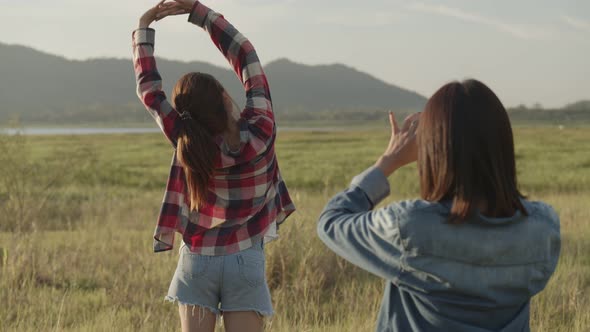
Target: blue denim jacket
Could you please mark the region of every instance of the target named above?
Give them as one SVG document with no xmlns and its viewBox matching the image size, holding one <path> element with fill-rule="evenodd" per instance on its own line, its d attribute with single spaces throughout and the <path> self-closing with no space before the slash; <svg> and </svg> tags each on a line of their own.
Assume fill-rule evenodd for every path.
<svg viewBox="0 0 590 332">
<path fill-rule="evenodd" d="M 376 331 L 529 331 L 529 299 L 544 288 L 556 267 L 560 250 L 560 229 L 558 216 L 548 204 L 522 200 L 529 215 L 525 216 L 518 212 L 509 218 L 488 218 L 481 215 L 475 216 L 465 224 L 454 225 L 446 223 L 451 204 L 418 200 L 395 203 L 373 211 L 373 207 L 389 194 L 389 182 L 379 169 L 372 167 L 353 179 L 351 187 L 332 198 L 320 216 L 317 230 L 320 238 L 330 249 L 352 263 L 386 280 L 386 285 Z"/>
</svg>

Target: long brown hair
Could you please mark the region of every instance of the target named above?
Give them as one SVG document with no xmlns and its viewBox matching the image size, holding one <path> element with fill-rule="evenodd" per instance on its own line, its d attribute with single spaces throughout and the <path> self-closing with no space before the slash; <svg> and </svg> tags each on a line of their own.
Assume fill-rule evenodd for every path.
<svg viewBox="0 0 590 332">
<path fill-rule="evenodd" d="M 477 204 L 483 202 L 487 204 L 485 215 L 492 217 L 504 217 L 513 215 L 517 209 L 526 216 L 526 211 L 520 200 L 523 196 L 518 189 L 517 184 L 513 137 L 511 126 L 506 110 L 496 95 L 484 84 L 476 80 L 468 80 L 461 82 L 452 82 L 443 86 L 430 98 L 420 119 L 417 136 L 418 144 L 418 167 L 420 175 L 421 198 L 430 201 L 452 200 L 452 207 L 448 222 L 455 223 L 464 222 L 477 208 Z"/>
<path fill-rule="evenodd" d="M 187 112 L 181 122 L 177 144 L 177 157 L 184 169 L 190 196 L 190 209 L 195 210 L 202 206 L 207 201 L 209 181 L 214 172 L 214 162 L 219 149 L 214 140 L 215 136 L 224 132 L 228 127 L 228 115 L 224 108 L 223 97 L 224 88 L 215 78 L 210 75 L 202 73 L 188 73 L 179 79 L 173 90 L 173 100 L 175 109 L 180 113 Z"/>
</svg>

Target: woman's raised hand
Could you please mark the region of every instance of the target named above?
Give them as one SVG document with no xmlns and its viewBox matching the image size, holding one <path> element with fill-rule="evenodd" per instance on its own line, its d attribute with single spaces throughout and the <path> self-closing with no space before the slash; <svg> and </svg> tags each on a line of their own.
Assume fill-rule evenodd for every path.
<svg viewBox="0 0 590 332">
<path fill-rule="evenodd" d="M 382 170 L 385 176 L 389 176 L 396 170 L 401 167 L 417 160 L 417 154 L 416 131 L 418 124 L 420 113 L 414 113 L 406 118 L 401 129 L 398 126 L 394 114 L 390 111 L 389 117 L 391 128 L 391 136 L 389 144 L 385 151 L 375 164 L 376 167 Z"/>
<path fill-rule="evenodd" d="M 157 21 L 162 19 L 168 16 L 175 15 L 189 14 L 196 0 L 175 0 L 171 2 L 164 3 L 160 6 L 161 10 L 157 13 Z"/>
<path fill-rule="evenodd" d="M 186 13 L 189 13 L 193 6 L 196 1 L 197 0 L 174 0 L 174 3 L 179 4 L 177 5 L 186 10 Z"/>
<path fill-rule="evenodd" d="M 196 1 L 194 0 L 180 0 L 169 2 L 164 2 L 167 0 L 162 0 L 155 6 L 146 11 L 141 17 L 139 21 L 139 28 L 147 28 L 152 22 L 160 20 L 168 16 L 177 15 L 188 14 Z"/>
<path fill-rule="evenodd" d="M 160 7 L 164 4 L 165 0 L 162 0 L 155 6 L 149 9 L 140 17 L 139 22 L 139 28 L 145 28 L 149 27 L 150 24 L 157 19 L 157 15 L 160 10 L 161 10 Z"/>
</svg>

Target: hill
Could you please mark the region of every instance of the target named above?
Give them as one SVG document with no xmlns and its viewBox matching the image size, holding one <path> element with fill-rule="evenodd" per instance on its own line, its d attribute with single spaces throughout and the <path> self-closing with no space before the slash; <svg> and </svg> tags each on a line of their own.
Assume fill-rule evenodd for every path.
<svg viewBox="0 0 590 332">
<path fill-rule="evenodd" d="M 540 108 L 529 108 L 522 106 L 508 109 L 508 114 L 513 122 L 536 124 L 579 124 L 586 124 L 590 123 L 590 101 L 581 101 L 569 104 L 561 108 L 552 108 L 548 109 Z"/>
<path fill-rule="evenodd" d="M 38 51 L 26 46 L 0 44 L 0 101 L 0 122 L 17 116 L 24 122 L 32 122 L 45 124 L 103 122 L 141 122 L 149 119 L 139 103 L 135 94 L 134 74 L 131 60 L 109 58 L 78 61 Z M 339 64 L 312 66 L 295 63 L 285 58 L 269 63 L 265 68 L 271 87 L 271 91 L 276 112 L 287 118 L 307 118 L 322 112 L 372 112 L 385 109 L 404 110 L 420 110 L 427 101 L 423 96 L 387 83 L 347 66 Z M 186 62 L 174 61 L 158 58 L 158 67 L 164 79 L 164 89 L 168 92 L 181 75 L 190 71 L 200 71 L 212 74 L 223 84 L 238 101 L 243 102 L 241 85 L 230 70 L 202 62 Z"/>
</svg>

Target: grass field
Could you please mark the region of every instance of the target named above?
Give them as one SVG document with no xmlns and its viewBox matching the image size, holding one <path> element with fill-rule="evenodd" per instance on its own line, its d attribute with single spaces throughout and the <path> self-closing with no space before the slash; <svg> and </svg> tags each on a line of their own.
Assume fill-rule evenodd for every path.
<svg viewBox="0 0 590 332">
<path fill-rule="evenodd" d="M 14 138 L 0 137 L 0 193 L 0 285 L 0 331 L 170 331 L 179 329 L 176 307 L 163 300 L 177 261 L 177 250 L 153 255 L 151 238 L 162 196 L 172 151 L 161 135 L 100 135 L 96 136 L 29 137 L 19 146 Z M 373 163 L 388 141 L 385 128 L 352 133 L 296 132 L 280 133 L 277 145 L 280 167 L 299 210 L 281 228 L 281 239 L 268 246 L 267 273 L 277 315 L 267 323 L 271 331 L 373 331 L 384 282 L 337 258 L 322 245 L 315 235 L 316 218 L 331 195 L 345 187 L 351 177 Z M 588 127 L 558 129 L 554 127 L 517 127 L 515 133 L 519 180 L 524 193 L 532 199 L 547 201 L 559 211 L 562 225 L 562 253 L 557 271 L 544 291 L 533 299 L 531 324 L 534 331 L 590 331 L 590 149 L 590 131 Z M 390 178 L 393 193 L 390 200 L 418 197 L 417 169 L 410 165 Z"/>
</svg>

